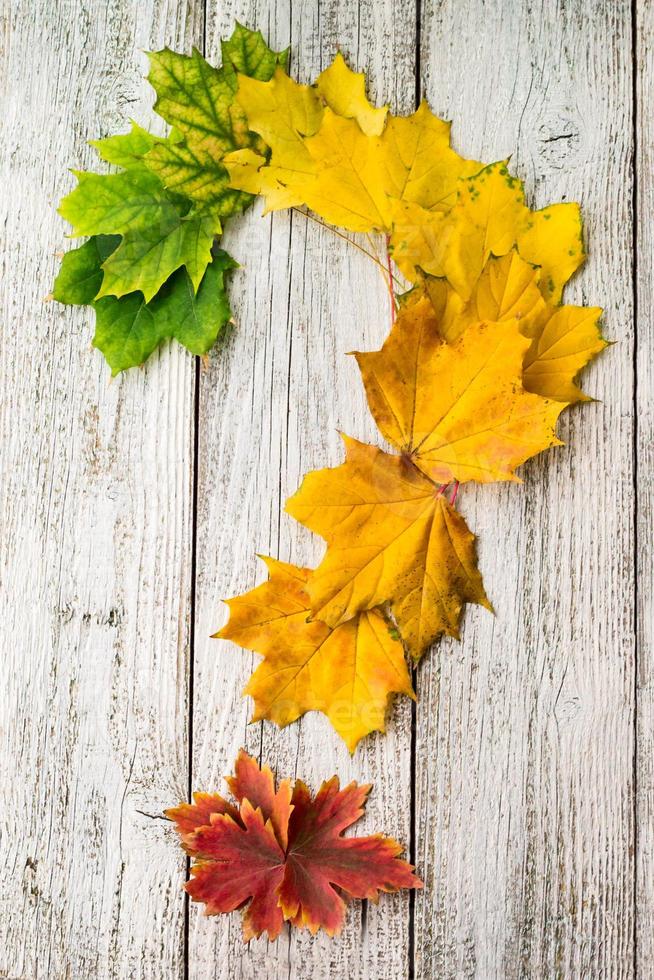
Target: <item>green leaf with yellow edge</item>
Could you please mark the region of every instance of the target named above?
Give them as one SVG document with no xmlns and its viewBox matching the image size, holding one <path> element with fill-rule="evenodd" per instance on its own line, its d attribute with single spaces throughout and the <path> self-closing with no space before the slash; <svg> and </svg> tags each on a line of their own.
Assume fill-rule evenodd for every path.
<svg viewBox="0 0 654 980">
<path fill-rule="evenodd" d="M 280 52 L 273 51 L 265 41 L 260 31 L 253 31 L 237 21 L 233 32 L 230 38 L 221 41 L 221 48 L 223 63 L 230 63 L 236 71 L 249 77 L 265 81 L 271 78 L 277 66 L 286 69 L 288 65 L 289 47 Z"/>
<path fill-rule="evenodd" d="M 211 260 L 211 251 L 215 236 L 222 229 L 218 219 L 192 213 L 160 224 L 128 232 L 124 235 L 120 247 L 103 263 L 104 279 L 97 298 L 105 296 L 120 296 L 136 291 L 142 292 L 146 301 L 150 301 L 174 272 L 184 266 L 194 290 L 197 290 Z"/>
<path fill-rule="evenodd" d="M 180 218 L 179 208 L 167 193 L 160 180 L 152 173 L 139 168 L 114 174 L 101 174 L 73 171 L 78 181 L 77 187 L 61 201 L 58 210 L 60 215 L 73 226 L 73 237 L 107 234 L 122 234 L 156 225 L 165 225 Z"/>
<path fill-rule="evenodd" d="M 99 235 L 91 238 L 83 245 L 64 254 L 59 271 L 53 287 L 53 298 L 60 303 L 71 305 L 92 305 L 102 284 L 103 273 L 102 264 L 120 244 L 120 236 L 111 236 Z"/>
<path fill-rule="evenodd" d="M 143 169 L 145 166 L 143 158 L 158 143 L 164 143 L 168 140 L 159 138 L 139 126 L 136 122 L 132 122 L 130 132 L 125 134 L 119 134 L 95 140 L 89 140 L 89 144 L 94 147 L 102 160 L 126 170 L 136 168 Z"/>
<path fill-rule="evenodd" d="M 405 456 L 393 456 L 344 436 L 347 458 L 341 466 L 308 473 L 297 493 L 287 501 L 286 512 L 327 541 L 327 555 L 306 582 L 314 616 L 334 629 L 363 611 L 389 601 L 404 642 L 415 660 L 441 633 L 457 636 L 464 603 L 475 602 L 490 608 L 476 564 L 475 541 L 466 524 L 435 485 Z"/>
<path fill-rule="evenodd" d="M 250 196 L 230 186 L 229 175 L 223 163 L 224 154 L 243 148 L 264 149 L 263 145 L 249 130 L 245 114 L 235 100 L 238 85 L 236 71 L 263 81 L 271 77 L 277 66 L 286 64 L 287 52 L 275 53 L 265 43 L 261 35 L 237 24 L 231 38 L 222 42 L 224 65 L 219 69 L 213 68 L 195 48 L 190 58 L 167 49 L 151 54 L 149 79 L 158 94 L 155 109 L 184 139 L 173 143 L 161 141 L 151 149 L 145 162 L 159 176 L 167 187 L 196 201 L 210 205 L 212 212 L 224 217 L 236 214 L 251 202 Z"/>
<path fill-rule="evenodd" d="M 328 107 L 336 114 L 342 117 L 356 120 L 362 131 L 369 136 L 378 136 L 383 132 L 388 106 L 373 108 L 366 95 L 365 74 L 355 73 L 348 67 L 342 55 L 339 51 L 331 65 L 320 74 L 316 83 L 316 89 Z"/>
<path fill-rule="evenodd" d="M 65 255 L 53 291 L 54 298 L 62 303 L 91 305 L 96 312 L 96 330 L 93 343 L 104 355 L 114 375 L 130 367 L 141 365 L 164 340 L 175 338 L 193 354 L 205 354 L 223 333 L 231 315 L 225 289 L 224 275 L 237 265 L 224 251 L 217 251 L 203 278 L 197 294 L 186 270 L 181 269 L 174 273 L 151 301 L 146 303 L 142 294 L 137 292 L 118 298 L 109 296 L 95 300 L 103 275 L 103 264 L 114 253 L 119 241 L 118 236 L 98 236 Z"/>
<path fill-rule="evenodd" d="M 264 557 L 270 580 L 245 594 L 229 600 L 230 620 L 216 636 L 261 654 L 265 659 L 251 677 L 244 692 L 254 698 L 255 708 L 252 722 L 267 718 L 282 727 L 313 709 L 324 713 L 352 752 L 362 737 L 374 730 L 384 731 L 387 704 L 393 692 L 414 696 L 402 645 L 392 634 L 392 627 L 379 610 L 365 611 L 333 630 L 322 621 L 310 618 L 310 604 L 307 587 L 312 571 Z"/>
<path fill-rule="evenodd" d="M 104 175 L 78 172 L 78 187 L 60 203 L 59 213 L 73 225 L 75 235 L 123 234 L 121 244 L 106 261 L 103 267 L 105 273 L 98 297 L 109 295 L 118 297 L 139 290 L 148 302 L 174 271 L 185 266 L 196 290 L 211 258 L 211 249 L 215 235 L 221 231 L 220 221 L 214 216 L 192 212 L 183 214 L 184 204 L 170 195 L 156 176 L 148 171 L 136 168 L 116 174 Z"/>
</svg>

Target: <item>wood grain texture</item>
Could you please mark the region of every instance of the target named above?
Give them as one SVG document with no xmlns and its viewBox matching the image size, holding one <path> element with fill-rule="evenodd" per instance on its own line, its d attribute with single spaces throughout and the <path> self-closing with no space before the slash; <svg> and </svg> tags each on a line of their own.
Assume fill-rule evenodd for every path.
<svg viewBox="0 0 654 980">
<path fill-rule="evenodd" d="M 245 266 L 233 279 L 232 294 L 238 327 L 229 345 L 202 375 L 200 410 L 197 613 L 196 624 L 193 779 L 195 787 L 216 787 L 242 745 L 269 762 L 282 775 L 299 775 L 314 787 L 337 771 L 344 784 L 354 779 L 375 784 L 365 817 L 356 828 L 358 833 L 382 830 L 408 843 L 410 831 L 410 705 L 396 702 L 386 736 L 367 739 L 352 759 L 323 716 L 311 715 L 282 731 L 267 723 L 247 727 L 252 704 L 239 695 L 258 659 L 229 643 L 208 639 L 226 617 L 219 600 L 250 588 L 264 577 L 255 553 L 271 554 L 301 564 L 315 564 L 321 552 L 318 541 L 283 513 L 284 502 L 310 468 L 341 462 L 343 454 L 338 428 L 372 442 L 376 437 L 354 362 L 345 351 L 377 347 L 389 327 L 390 308 L 385 283 L 376 265 L 334 234 L 298 214 L 281 213 L 261 219 L 259 206 L 226 234 L 226 246 Z M 355 67 L 369 71 L 374 95 L 404 111 L 412 111 L 415 85 L 415 12 L 412 3 L 366 2 L 358 4 L 330 1 L 318 4 L 265 3 L 227 4 L 210 8 L 208 56 L 217 60 L 219 38 L 231 29 L 233 17 L 261 29 L 274 47 L 292 46 L 292 69 L 302 81 L 312 80 L 330 62 L 339 45 Z M 191 977 L 391 977 L 405 975 L 408 968 L 408 896 L 384 896 L 379 906 L 353 905 L 343 935 L 335 941 L 298 933 L 273 945 L 262 939 L 244 948 L 238 916 L 225 921 L 207 920 L 192 908 L 189 954 Z"/>
<path fill-rule="evenodd" d="M 356 0 L 101 0 L 20 0 L 4 5 L 0 22 L 2 317 L 0 328 L 0 619 L 3 625 L 0 682 L 0 977 L 87 980 L 245 978 L 571 978 L 654 978 L 654 704 L 652 504 L 652 353 L 654 4 L 635 0 L 637 38 L 627 0 L 493 3 L 486 0 Z M 386 286 L 376 266 L 333 233 L 294 213 L 262 218 L 260 206 L 229 226 L 224 245 L 243 263 L 230 288 L 238 326 L 224 350 L 212 353 L 195 389 L 195 362 L 175 346 L 111 384 L 100 354 L 88 350 L 92 329 L 88 313 L 44 303 L 66 241 L 54 205 L 73 184 L 65 168 L 92 165 L 85 139 L 152 120 L 142 50 L 168 44 L 180 51 L 202 43 L 214 64 L 235 17 L 292 51 L 292 72 L 304 82 L 314 78 L 340 46 L 355 67 L 368 70 L 373 95 L 402 113 L 413 110 L 417 74 L 435 111 L 453 120 L 454 143 L 462 153 L 489 160 L 509 155 L 536 206 L 562 199 L 582 201 L 590 257 L 565 299 L 606 307 L 606 335 L 618 342 L 587 372 L 585 388 L 604 400 L 569 411 L 561 427 L 566 445 L 524 468 L 525 487 L 463 488 L 460 509 L 480 539 L 481 566 L 497 615 L 468 610 L 462 644 L 440 643 L 419 667 L 415 741 L 412 745 L 410 704 L 396 700 L 386 736 L 368 737 L 351 758 L 323 717 L 311 715 L 286 729 L 247 722 L 252 706 L 240 693 L 259 658 L 208 637 L 225 621 L 221 602 L 264 578 L 256 552 L 310 565 L 319 559 L 322 545 L 283 513 L 283 504 L 307 470 L 342 460 L 338 428 L 371 443 L 378 440 L 349 350 L 377 348 L 390 326 Z M 379 829 L 412 846 L 426 889 L 414 898 L 385 895 L 378 906 L 354 903 L 340 940 L 297 934 L 243 946 L 238 915 L 207 919 L 181 896 L 186 864 L 160 811 L 193 789 L 217 789 L 242 745 L 285 775 L 298 775 L 315 787 L 330 774 L 375 784 L 359 834 Z M 638 344 L 633 351 L 632 59 L 636 53 Z M 634 512 L 635 445 L 637 449 L 638 511 Z M 195 601 L 193 663 L 190 658 L 192 597 Z"/>
<path fill-rule="evenodd" d="M 565 295 L 568 301 L 604 305 L 606 334 L 619 342 L 586 373 L 586 389 L 606 400 L 568 411 L 561 427 L 565 445 L 524 468 L 524 487 L 464 489 L 459 506 L 480 538 L 481 566 L 497 617 L 480 610 L 468 611 L 462 644 L 441 644 L 420 670 L 417 740 L 417 862 L 428 886 L 416 899 L 415 974 L 421 977 L 633 977 L 634 730 L 632 297 L 631 20 L 627 2 L 496 4 L 447 0 L 427 7 L 422 29 L 421 61 L 425 92 L 438 112 L 454 120 L 454 143 L 467 155 L 489 160 L 507 156 L 538 207 L 557 199 L 582 202 L 590 258 Z"/>
<path fill-rule="evenodd" d="M 636 762 L 636 948 L 638 977 L 646 978 L 654 977 L 654 608 L 652 598 L 654 591 L 654 510 L 653 504 L 654 458 L 654 373 L 652 367 L 652 353 L 654 346 L 654 231 L 652 223 L 654 212 L 654 121 L 651 110 L 651 94 L 654 89 L 654 5 L 640 2 L 637 9 L 636 72 L 636 140 L 637 196 L 636 229 L 637 261 L 636 402 L 637 499 L 638 503 L 636 534 L 637 550 L 637 625 L 636 726 L 637 751 Z"/>
<path fill-rule="evenodd" d="M 179 893 L 185 862 L 159 817 L 163 807 L 186 792 L 191 512 L 193 361 L 178 349 L 166 349 L 145 367 L 112 382 L 101 354 L 89 350 L 93 324 L 89 313 L 44 302 L 59 263 L 54 253 L 70 247 L 55 203 L 74 185 L 68 167 L 95 165 L 86 139 L 126 129 L 131 115 L 148 122 L 151 96 L 142 78 L 147 65 L 143 50 L 167 43 L 184 47 L 197 37 L 203 18 L 200 4 L 120 0 L 56 3 L 35 0 L 4 5 L 2 119 L 2 316 L 0 366 L 0 439 L 2 463 L 0 494 L 0 621 L 2 625 L 2 752 L 0 976 L 16 979 L 180 977 L 183 969 L 183 908 Z"/>
</svg>

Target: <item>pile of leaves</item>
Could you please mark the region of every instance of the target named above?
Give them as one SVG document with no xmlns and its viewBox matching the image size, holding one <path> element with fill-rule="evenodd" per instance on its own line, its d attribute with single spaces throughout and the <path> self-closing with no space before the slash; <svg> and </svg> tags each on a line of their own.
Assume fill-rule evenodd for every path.
<svg viewBox="0 0 654 980">
<path fill-rule="evenodd" d="M 196 793 L 193 804 L 183 804 L 166 812 L 175 823 L 185 850 L 194 860 L 186 890 L 194 900 L 204 903 L 208 914 L 226 913 L 245 906 L 242 931 L 246 942 L 265 933 L 271 941 L 278 937 L 285 921 L 315 934 L 320 928 L 332 937 L 342 930 L 348 898 L 378 900 L 380 891 L 392 892 L 405 888 L 422 887 L 410 864 L 399 858 L 402 848 L 394 840 L 379 835 L 343 839 L 342 832 L 361 818 L 370 786 L 360 786 L 353 782 L 341 791 L 337 776 L 325 781 L 314 798 L 302 780 L 283 780 L 276 789 L 271 769 L 260 766 L 242 750 L 235 764 L 235 775 L 226 780 L 236 803 L 230 803 L 218 794 Z"/>
<path fill-rule="evenodd" d="M 423 102 L 414 114 L 402 118 L 367 101 L 364 76 L 351 71 L 340 53 L 312 86 L 299 84 L 287 73 L 287 52 L 272 52 L 260 34 L 239 26 L 222 46 L 223 66 L 216 70 L 196 51 L 189 57 L 166 50 L 150 55 L 150 81 L 157 94 L 155 109 L 172 128 L 168 137 L 154 137 L 135 124 L 130 133 L 93 142 L 102 159 L 120 170 L 109 174 L 77 173 L 78 187 L 61 202 L 60 212 L 88 242 L 65 256 L 53 293 L 62 302 L 91 304 L 98 318 L 94 344 L 102 350 L 114 373 L 143 362 L 164 338 L 174 337 L 195 354 L 205 353 L 223 333 L 231 317 L 223 277 L 236 263 L 216 245 L 224 222 L 261 194 L 267 210 L 305 207 L 349 232 L 381 235 L 387 253 L 392 312 L 390 333 L 380 351 L 355 354 L 373 417 L 394 454 L 344 436 L 346 459 L 339 467 L 311 473 L 287 504 L 288 513 L 327 541 L 326 556 L 315 571 L 267 559 L 268 582 L 229 602 L 231 618 L 219 635 L 263 656 L 245 691 L 255 702 L 254 717 L 286 725 L 310 709 L 324 712 L 351 749 L 370 731 L 383 729 L 388 697 L 395 692 L 414 697 L 404 652 L 415 661 L 442 633 L 457 637 L 463 606 L 472 602 L 491 608 L 477 567 L 475 538 L 454 506 L 460 482 L 517 481 L 516 467 L 557 443 L 556 422 L 564 407 L 585 400 L 575 376 L 606 344 L 600 333 L 600 309 L 561 305 L 563 286 L 585 258 L 579 205 L 562 202 L 534 212 L 527 206 L 522 185 L 503 160 L 489 165 L 462 157 L 450 146 L 450 127 Z M 396 297 L 391 259 L 409 287 Z"/>
</svg>

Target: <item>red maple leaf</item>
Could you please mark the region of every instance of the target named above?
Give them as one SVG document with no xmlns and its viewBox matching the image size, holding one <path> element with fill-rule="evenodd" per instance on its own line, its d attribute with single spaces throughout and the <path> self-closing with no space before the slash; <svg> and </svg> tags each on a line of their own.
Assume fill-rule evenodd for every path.
<svg viewBox="0 0 654 980">
<path fill-rule="evenodd" d="M 331 936 L 338 934 L 343 926 L 347 898 L 365 898 L 377 902 L 380 891 L 392 892 L 401 888 L 422 887 L 411 865 L 398 857 L 402 849 L 398 843 L 381 835 L 345 839 L 341 833 L 361 817 L 370 787 L 352 783 L 341 791 L 336 775 L 322 785 L 314 799 L 304 782 L 297 780 L 292 791 L 289 780 L 282 781 L 276 790 L 271 769 L 262 768 L 241 749 L 235 765 L 235 775 L 226 781 L 239 804 L 238 809 L 216 794 L 194 794 L 194 804 L 184 804 L 166 812 L 174 820 L 186 851 L 196 858 L 186 890 L 194 900 L 205 903 L 207 915 L 230 912 L 249 902 L 242 921 L 245 941 L 266 932 L 272 941 L 279 935 L 285 920 L 316 933 L 321 927 Z"/>
</svg>

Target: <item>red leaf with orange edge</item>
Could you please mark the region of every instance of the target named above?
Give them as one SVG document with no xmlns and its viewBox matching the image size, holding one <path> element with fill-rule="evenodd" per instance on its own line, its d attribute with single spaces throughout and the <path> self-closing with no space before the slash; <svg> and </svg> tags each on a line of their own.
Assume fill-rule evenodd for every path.
<svg viewBox="0 0 654 980">
<path fill-rule="evenodd" d="M 269 767 L 260 768 L 242 749 L 237 759 L 234 776 L 226 780 L 240 805 L 238 810 L 218 795 L 196 793 L 194 805 L 183 804 L 166 812 L 174 820 L 185 849 L 196 858 L 186 890 L 194 900 L 205 904 L 207 914 L 227 913 L 247 904 L 242 922 L 245 942 L 265 932 L 272 941 L 280 934 L 284 920 L 315 933 L 321 928 L 332 937 L 342 930 L 348 899 L 365 898 L 377 902 L 380 891 L 391 892 L 404 888 L 422 887 L 410 864 L 399 858 L 402 848 L 397 842 L 381 835 L 346 839 L 341 834 L 361 817 L 370 787 L 352 783 L 341 791 L 336 775 L 324 783 L 314 798 L 302 780 L 297 780 L 291 794 L 290 782 L 284 779 L 277 789 Z"/>
</svg>

